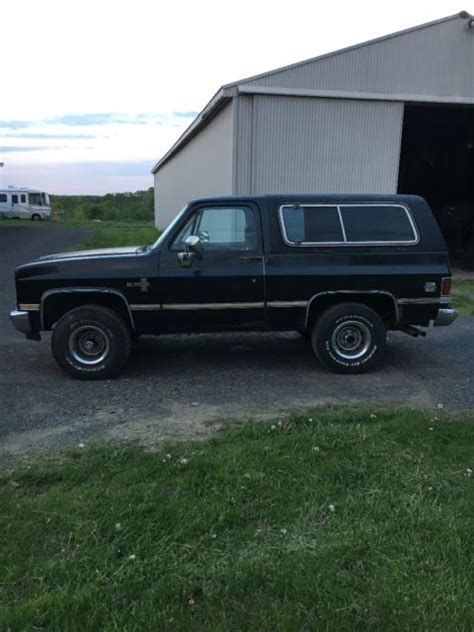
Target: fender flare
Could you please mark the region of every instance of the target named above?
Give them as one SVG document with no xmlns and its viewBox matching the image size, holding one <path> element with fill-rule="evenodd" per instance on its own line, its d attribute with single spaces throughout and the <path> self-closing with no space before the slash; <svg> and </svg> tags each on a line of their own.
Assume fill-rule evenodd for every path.
<svg viewBox="0 0 474 632">
<path fill-rule="evenodd" d="M 310 312 L 313 301 L 325 295 L 346 295 L 349 297 L 352 295 L 381 295 L 389 297 L 393 302 L 396 321 L 397 323 L 400 318 L 400 312 L 398 303 L 396 297 L 391 292 L 380 290 L 336 290 L 332 291 L 326 291 L 320 292 L 312 296 L 309 300 L 306 307 L 305 324 L 306 328 L 308 325 Z"/>
<path fill-rule="evenodd" d="M 52 296 L 58 294 L 88 293 L 93 294 L 107 294 L 116 296 L 124 302 L 129 317 L 132 330 L 135 331 L 135 324 L 130 306 L 126 298 L 122 292 L 113 288 L 95 287 L 82 287 L 73 287 L 57 288 L 45 291 L 41 296 L 40 309 L 40 327 L 42 331 L 44 331 L 45 317 L 45 302 Z"/>
</svg>

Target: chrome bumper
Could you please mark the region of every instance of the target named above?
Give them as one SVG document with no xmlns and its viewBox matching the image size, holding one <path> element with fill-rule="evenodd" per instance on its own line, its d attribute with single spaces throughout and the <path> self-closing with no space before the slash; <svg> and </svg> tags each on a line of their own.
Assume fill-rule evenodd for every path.
<svg viewBox="0 0 474 632">
<path fill-rule="evenodd" d="M 458 315 L 457 310 L 451 307 L 444 307 L 439 309 L 434 321 L 433 325 L 436 327 L 441 326 L 447 326 L 451 324 L 456 319 Z"/>
<path fill-rule="evenodd" d="M 18 331 L 24 334 L 32 333 L 32 329 L 29 316 L 29 312 L 23 311 L 14 310 L 10 312 L 10 319 L 13 324 Z"/>
</svg>

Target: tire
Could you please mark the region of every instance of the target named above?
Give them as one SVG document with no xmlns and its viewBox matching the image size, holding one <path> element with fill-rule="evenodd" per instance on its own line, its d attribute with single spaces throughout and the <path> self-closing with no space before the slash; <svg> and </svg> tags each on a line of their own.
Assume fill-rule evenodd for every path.
<svg viewBox="0 0 474 632">
<path fill-rule="evenodd" d="M 94 380 L 115 378 L 122 371 L 130 355 L 131 349 L 131 335 L 128 327 L 124 320 L 114 311 L 108 308 L 96 305 L 87 305 L 73 309 L 62 316 L 53 329 L 52 340 L 52 353 L 59 366 L 73 377 L 85 380 Z"/>
<path fill-rule="evenodd" d="M 379 315 L 372 309 L 362 304 L 356 303 L 343 303 L 327 309 L 321 316 L 314 327 L 312 335 L 312 347 L 315 354 L 323 366 L 334 372 L 348 374 L 356 374 L 370 371 L 378 365 L 384 353 L 386 342 L 386 327 Z"/>
<path fill-rule="evenodd" d="M 34 221 L 41 221 L 41 219 L 42 219 L 40 215 L 36 213 L 35 213 L 31 216 L 31 220 Z"/>
</svg>

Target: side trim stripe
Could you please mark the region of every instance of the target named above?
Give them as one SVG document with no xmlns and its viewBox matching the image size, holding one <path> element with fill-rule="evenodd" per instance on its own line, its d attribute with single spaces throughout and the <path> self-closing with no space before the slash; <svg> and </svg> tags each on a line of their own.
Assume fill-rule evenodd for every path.
<svg viewBox="0 0 474 632">
<path fill-rule="evenodd" d="M 18 307 L 20 311 L 40 311 L 40 304 L 24 304 L 20 303 Z"/>
<path fill-rule="evenodd" d="M 424 298 L 400 298 L 396 300 L 400 305 L 409 304 L 437 304 L 443 301 L 441 301 L 440 297 L 434 297 L 428 298 L 422 297 Z"/>
<path fill-rule="evenodd" d="M 129 308 L 133 311 L 186 311 L 209 310 L 242 309 L 261 309 L 265 307 L 264 302 L 231 302 L 227 303 L 181 303 L 175 304 L 171 303 L 165 304 L 131 304 Z M 310 301 L 304 300 L 302 301 L 271 301 L 266 303 L 266 307 L 271 308 L 306 308 Z M 437 304 L 443 302 L 440 297 L 424 298 L 403 298 L 395 299 L 397 304 L 403 305 L 406 304 Z M 337 290 L 334 294 L 338 294 Z M 327 294 L 325 292 L 320 294 Z M 326 292 L 330 294 L 333 292 Z"/>
</svg>

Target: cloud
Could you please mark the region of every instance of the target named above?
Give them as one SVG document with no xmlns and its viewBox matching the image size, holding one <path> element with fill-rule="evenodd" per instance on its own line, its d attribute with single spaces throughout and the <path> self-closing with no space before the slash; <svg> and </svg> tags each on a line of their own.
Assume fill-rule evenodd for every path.
<svg viewBox="0 0 474 632">
<path fill-rule="evenodd" d="M 9 137 L 13 136 L 16 138 L 29 139 L 33 140 L 35 139 L 39 139 L 43 140 L 48 139 L 54 140 L 55 139 L 93 139 L 98 137 L 91 134 L 73 134 L 69 133 L 61 134 L 36 133 L 30 132 L 32 133 L 21 133 L 7 134 L 3 137 Z"/>
<path fill-rule="evenodd" d="M 177 117 L 178 118 L 186 118 L 193 119 L 197 117 L 199 113 L 200 112 L 194 111 L 186 111 L 180 112 L 182 111 L 176 111 L 178 112 L 173 112 L 173 116 Z"/>
<path fill-rule="evenodd" d="M 133 114 L 112 112 L 102 113 L 70 113 L 38 120 L 10 120 L 0 121 L 0 128 L 13 130 L 29 128 L 40 125 L 60 125 L 73 127 L 82 126 L 103 126 L 113 124 L 140 125 L 148 124 L 163 125 L 172 123 L 173 119 L 194 119 L 199 113 L 195 111 L 176 111 L 156 113 L 150 112 Z"/>
<path fill-rule="evenodd" d="M 23 129 L 29 127 L 34 123 L 33 121 L 21 120 L 10 120 L 4 121 L 0 120 L 0 128 L 15 129 Z"/>
<path fill-rule="evenodd" d="M 42 151 L 55 150 L 60 148 L 54 146 L 16 146 L 13 145 L 9 146 L 0 146 L 0 154 L 2 153 L 23 152 Z"/>
<path fill-rule="evenodd" d="M 83 114 L 66 114 L 49 118 L 42 121 L 41 122 L 54 125 L 81 126 L 100 125 L 104 125 L 116 122 L 117 114 L 111 113 L 87 113 Z"/>
</svg>

